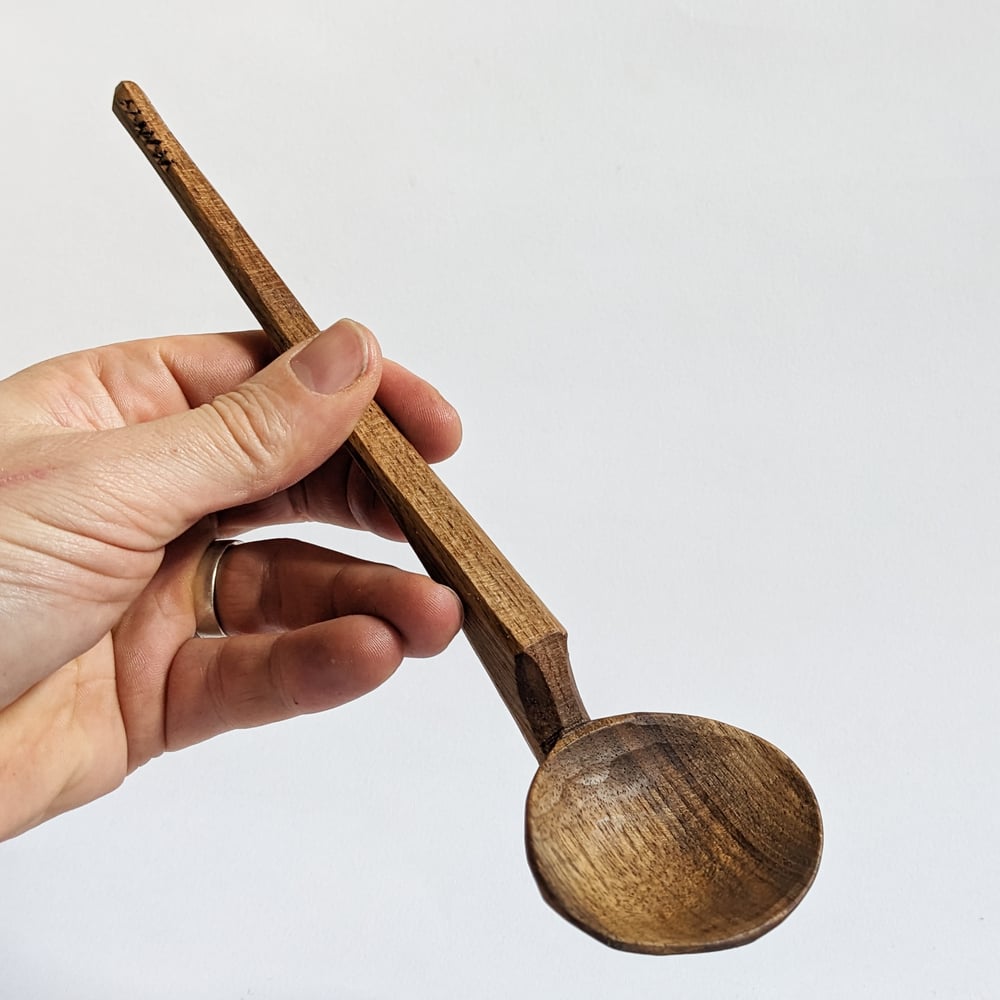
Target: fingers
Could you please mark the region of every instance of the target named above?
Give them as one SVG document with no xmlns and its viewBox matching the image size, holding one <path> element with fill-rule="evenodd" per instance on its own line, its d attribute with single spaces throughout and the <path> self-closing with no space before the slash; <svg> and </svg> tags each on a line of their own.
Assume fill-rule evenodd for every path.
<svg viewBox="0 0 1000 1000">
<path fill-rule="evenodd" d="M 167 369 L 189 408 L 203 404 L 235 388 L 274 358 L 275 350 L 261 331 L 238 333 L 178 336 L 102 349 L 101 367 L 107 387 L 112 390 L 115 402 L 130 423 L 149 418 L 149 402 L 135 406 L 134 394 L 145 383 L 134 374 L 134 352 L 141 348 L 151 369 L 158 363 Z M 461 441 L 461 424 L 457 412 L 432 385 L 397 363 L 384 359 L 376 398 L 403 433 L 430 464 L 441 461 L 455 453 Z M 161 379 L 154 371 L 148 380 L 155 386 Z M 106 352 L 116 352 L 114 357 L 108 357 Z"/>
<path fill-rule="evenodd" d="M 217 575 L 215 607 L 218 619 L 229 636 L 298 629 L 332 619 L 356 615 L 378 617 L 391 624 L 399 640 L 402 656 L 431 657 L 445 648 L 462 624 L 462 607 L 454 592 L 418 574 L 405 572 L 394 567 L 371 563 L 299 541 L 279 539 L 248 543 L 230 548 L 223 557 Z"/>
<path fill-rule="evenodd" d="M 390 538 L 402 538 L 389 512 L 345 453 L 339 450 L 374 392 L 396 424 L 429 462 L 450 456 L 462 441 L 459 415 L 433 386 L 394 363 L 382 361 L 377 342 L 367 329 L 344 319 L 306 346 L 293 348 L 251 376 L 271 350 L 262 333 L 170 338 L 103 349 L 98 353 L 102 382 L 126 423 L 143 418 L 147 423 L 124 428 L 125 439 L 110 443 L 116 454 L 129 447 L 133 461 L 125 486 L 131 492 L 142 473 L 154 465 L 159 497 L 173 486 L 179 515 L 164 534 L 177 533 L 211 510 L 223 510 L 221 530 L 234 534 L 262 525 L 310 520 L 368 529 Z M 138 351 L 145 357 L 141 374 L 130 370 L 126 361 Z M 155 351 L 169 376 L 163 388 L 164 375 L 147 355 Z M 163 505 L 145 496 L 146 508 L 157 512 Z M 171 411 L 166 419 L 148 422 L 165 411 Z"/>
<path fill-rule="evenodd" d="M 180 749 L 231 729 L 252 727 L 337 707 L 375 689 L 393 673 L 403 658 L 403 642 L 393 627 L 384 620 L 363 616 L 352 616 L 277 635 L 250 635 L 219 639 L 192 639 L 182 647 L 175 658 L 167 684 L 164 728 L 165 750 Z"/>
<path fill-rule="evenodd" d="M 118 436 L 92 438 L 84 451 L 68 440 L 60 464 L 72 459 L 107 466 L 104 474 L 123 494 L 140 496 L 149 510 L 159 506 L 135 480 L 155 466 L 155 478 L 196 503 L 195 514 L 205 513 L 206 502 L 192 481 L 220 462 L 243 482 L 221 481 L 215 495 L 233 511 L 223 519 L 223 531 L 234 534 L 261 525 L 307 519 L 364 528 L 394 539 L 401 536 L 387 510 L 346 455 L 335 450 L 351 428 L 345 414 L 363 409 L 349 397 L 368 395 L 377 383 L 377 398 L 401 430 L 430 463 L 451 456 L 462 440 L 459 416 L 433 386 L 392 362 L 382 363 L 372 336 L 364 330 L 371 366 L 352 387 L 325 399 L 303 390 L 293 358 L 300 346 L 260 370 L 275 353 L 262 332 L 172 337 L 124 343 L 64 356 L 26 370 L 5 381 L 0 417 L 54 430 L 118 430 Z M 288 450 L 302 456 L 297 471 L 273 476 Z M 327 337 L 356 325 L 343 320 L 323 336 Z M 102 475 L 102 470 L 82 469 L 88 482 Z M 128 475 L 121 476 L 134 452 L 136 461 Z M 286 496 L 283 486 L 295 482 L 295 488 Z"/>
<path fill-rule="evenodd" d="M 392 361 L 384 361 L 381 381 L 376 398 L 405 436 L 429 463 L 440 462 L 450 457 L 460 446 L 462 435 L 461 421 L 458 413 L 432 385 Z"/>
<path fill-rule="evenodd" d="M 433 387 L 392 362 L 384 364 L 382 381 L 376 399 L 404 435 L 429 463 L 441 461 L 453 455 L 461 443 L 462 431 L 459 414 Z M 354 526 L 390 539 L 402 540 L 404 536 L 390 513 L 360 468 L 353 464 L 348 470 L 346 500 Z"/>
<path fill-rule="evenodd" d="M 116 474 L 107 478 L 113 501 L 123 506 L 123 519 L 161 546 L 209 513 L 275 495 L 323 464 L 344 442 L 376 390 L 382 373 L 379 346 L 369 331 L 351 321 L 342 321 L 301 347 L 291 349 L 239 386 L 192 410 L 104 435 L 96 445 Z"/>
<path fill-rule="evenodd" d="M 234 535 L 268 525 L 312 521 L 368 530 L 387 538 L 398 540 L 404 536 L 362 472 L 343 451 L 335 454 L 321 467 L 288 490 L 255 502 L 221 512 L 219 520 L 221 532 Z M 462 429 L 459 414 L 433 386 L 391 361 L 383 361 L 382 378 L 376 397 L 396 425 L 428 462 L 440 461 L 452 455 L 461 443 Z"/>
<path fill-rule="evenodd" d="M 127 734 L 129 772 L 163 751 L 194 743 L 231 728 L 251 726 L 334 707 L 370 691 L 390 676 L 404 656 L 430 656 L 445 648 L 462 625 L 462 608 L 453 592 L 420 575 L 356 559 L 293 540 L 252 541 L 228 549 L 220 562 L 215 587 L 215 608 L 223 627 L 232 634 L 224 639 L 194 639 L 196 568 L 213 533 L 210 519 L 167 548 L 162 568 L 115 629 L 117 696 Z"/>
</svg>

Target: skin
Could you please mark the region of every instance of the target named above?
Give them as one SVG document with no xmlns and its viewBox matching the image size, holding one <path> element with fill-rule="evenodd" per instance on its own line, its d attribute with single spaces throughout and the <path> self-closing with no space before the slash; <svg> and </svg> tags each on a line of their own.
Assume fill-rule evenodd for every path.
<svg viewBox="0 0 1000 1000">
<path fill-rule="evenodd" d="M 342 446 L 365 406 L 375 396 L 429 462 L 452 455 L 462 437 L 458 416 L 432 386 L 382 357 L 374 336 L 363 327 L 345 320 L 273 361 L 266 339 L 258 332 L 165 338 L 114 345 L 46 361 L 0 382 L 0 808 L 0 840 L 110 792 L 147 760 L 232 729 L 255 726 L 337 706 L 369 692 L 389 677 L 405 656 L 432 656 L 445 648 L 461 626 L 461 606 L 453 592 L 424 577 L 294 541 L 251 542 L 229 550 L 219 571 L 216 605 L 228 638 L 196 639 L 192 579 L 208 542 L 265 525 L 310 520 L 364 529 L 395 539 L 402 536 Z"/>
</svg>

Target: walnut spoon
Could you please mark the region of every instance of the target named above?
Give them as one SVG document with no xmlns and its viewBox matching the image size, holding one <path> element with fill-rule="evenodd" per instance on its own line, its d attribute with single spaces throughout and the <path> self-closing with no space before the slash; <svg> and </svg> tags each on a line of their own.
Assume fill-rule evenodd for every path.
<svg viewBox="0 0 1000 1000">
<path fill-rule="evenodd" d="M 608 945 L 630 951 L 663 954 L 714 950 L 747 943 L 775 926 L 797 905 L 813 881 L 821 854 L 822 830 L 818 805 L 806 779 L 786 755 L 766 741 L 733 726 L 694 716 L 640 713 L 590 721 L 581 702 L 569 664 L 565 630 L 375 403 L 364 414 L 346 445 L 391 510 L 429 574 L 457 591 L 465 605 L 465 633 L 540 763 L 526 801 L 526 842 L 529 863 L 545 899 L 568 920 Z M 223 201 L 181 147 L 138 86 L 124 81 L 115 91 L 113 109 L 166 184 L 276 346 L 283 350 L 319 332 Z"/>
</svg>

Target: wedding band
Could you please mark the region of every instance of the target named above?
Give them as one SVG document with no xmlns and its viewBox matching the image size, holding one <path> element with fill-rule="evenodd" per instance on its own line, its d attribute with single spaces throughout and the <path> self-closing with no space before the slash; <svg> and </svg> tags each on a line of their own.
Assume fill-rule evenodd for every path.
<svg viewBox="0 0 1000 1000">
<path fill-rule="evenodd" d="M 193 585 L 194 605 L 196 620 L 196 638 L 221 638 L 227 635 L 219 621 L 216 610 L 216 586 L 219 567 L 223 556 L 229 548 L 240 543 L 233 539 L 220 539 L 212 542 L 206 549 L 196 569 Z"/>
</svg>

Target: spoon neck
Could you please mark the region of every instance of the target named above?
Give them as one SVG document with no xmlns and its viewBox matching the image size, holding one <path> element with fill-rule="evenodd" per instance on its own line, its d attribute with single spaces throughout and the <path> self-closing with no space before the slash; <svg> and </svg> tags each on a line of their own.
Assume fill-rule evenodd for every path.
<svg viewBox="0 0 1000 1000">
<path fill-rule="evenodd" d="M 566 633 L 548 635 L 516 655 L 513 674 L 516 688 L 516 700 L 505 699 L 526 740 L 539 761 L 543 760 L 566 731 L 589 721 L 589 717 L 582 703 L 569 662 Z"/>
<path fill-rule="evenodd" d="M 569 661 L 566 634 L 553 618 L 554 629 L 544 634 L 518 635 L 516 629 L 502 636 L 495 624 L 470 610 L 464 624 L 465 634 L 483 665 L 537 760 L 541 762 L 565 732 L 589 721 L 575 682 Z"/>
</svg>

